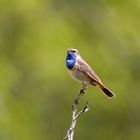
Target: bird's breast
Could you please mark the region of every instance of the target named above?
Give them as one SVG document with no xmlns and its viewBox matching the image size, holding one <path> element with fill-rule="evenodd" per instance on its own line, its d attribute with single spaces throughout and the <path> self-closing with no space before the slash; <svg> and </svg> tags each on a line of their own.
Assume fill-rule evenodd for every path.
<svg viewBox="0 0 140 140">
<path fill-rule="evenodd" d="M 88 78 L 84 73 L 83 73 L 76 68 L 76 64 L 75 67 L 73 69 L 69 70 L 69 72 L 72 78 L 81 83 L 86 82 L 90 82 L 89 76 Z"/>
</svg>

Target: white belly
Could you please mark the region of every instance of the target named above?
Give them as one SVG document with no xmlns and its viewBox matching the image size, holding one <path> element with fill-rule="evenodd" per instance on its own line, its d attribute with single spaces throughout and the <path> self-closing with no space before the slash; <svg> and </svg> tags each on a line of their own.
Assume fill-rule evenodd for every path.
<svg viewBox="0 0 140 140">
<path fill-rule="evenodd" d="M 89 84 L 90 83 L 90 79 L 83 73 L 75 69 L 76 70 L 69 70 L 69 72 L 72 77 L 72 78 L 81 83 Z"/>
</svg>

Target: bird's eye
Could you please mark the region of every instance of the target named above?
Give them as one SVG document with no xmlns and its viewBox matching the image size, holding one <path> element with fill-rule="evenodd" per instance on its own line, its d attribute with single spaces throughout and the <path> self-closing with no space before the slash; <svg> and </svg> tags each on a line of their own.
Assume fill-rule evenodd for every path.
<svg viewBox="0 0 140 140">
<path fill-rule="evenodd" d="M 73 50 L 72 49 L 72 53 L 75 53 L 77 51 Z"/>
</svg>

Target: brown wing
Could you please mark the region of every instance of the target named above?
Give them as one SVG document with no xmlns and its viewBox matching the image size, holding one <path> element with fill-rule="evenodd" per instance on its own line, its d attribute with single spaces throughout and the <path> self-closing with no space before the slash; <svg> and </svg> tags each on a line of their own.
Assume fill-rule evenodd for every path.
<svg viewBox="0 0 140 140">
<path fill-rule="evenodd" d="M 80 71 L 84 74 L 88 76 L 91 80 L 91 84 L 96 85 L 100 88 L 98 89 L 102 89 L 100 90 L 107 95 L 109 97 L 110 97 L 114 96 L 115 98 L 115 94 L 111 91 L 105 86 L 103 84 L 98 76 L 88 64 L 82 59 L 77 59 L 78 66 L 77 64 L 79 71 Z"/>
<path fill-rule="evenodd" d="M 100 84 L 101 80 L 100 79 L 90 66 L 82 59 L 77 59 L 78 67 L 79 70 L 85 74 L 90 78 L 91 78 L 91 81 L 95 82 L 94 81 L 98 83 L 99 82 Z"/>
</svg>

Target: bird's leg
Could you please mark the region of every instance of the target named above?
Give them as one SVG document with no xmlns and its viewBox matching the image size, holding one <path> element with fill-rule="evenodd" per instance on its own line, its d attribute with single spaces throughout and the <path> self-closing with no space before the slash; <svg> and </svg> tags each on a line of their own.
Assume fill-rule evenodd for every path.
<svg viewBox="0 0 140 140">
<path fill-rule="evenodd" d="M 87 90 L 88 85 L 86 85 L 83 81 L 82 85 L 83 83 L 83 87 L 80 89 L 80 93 L 83 95 L 84 95 L 86 88 Z"/>
<path fill-rule="evenodd" d="M 80 93 L 83 94 L 85 93 L 83 86 L 80 90 Z"/>
</svg>

